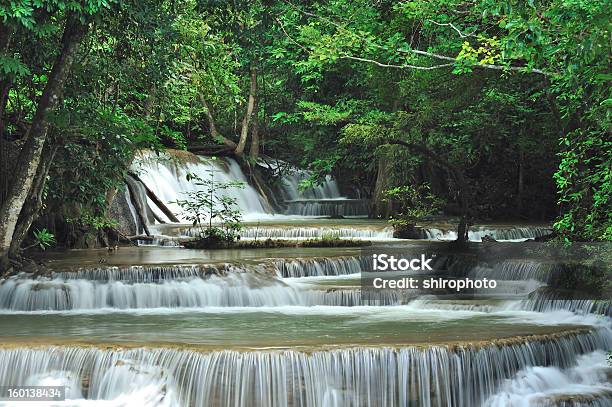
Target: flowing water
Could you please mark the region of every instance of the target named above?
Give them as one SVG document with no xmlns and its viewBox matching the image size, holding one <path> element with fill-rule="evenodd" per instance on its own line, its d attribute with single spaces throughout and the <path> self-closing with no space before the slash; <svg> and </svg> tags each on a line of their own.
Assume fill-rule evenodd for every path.
<svg viewBox="0 0 612 407">
<path fill-rule="evenodd" d="M 448 347 L 444 346 L 391 348 L 387 347 L 363 347 L 305 352 L 297 350 L 219 351 L 203 351 L 168 348 L 101 349 L 93 347 L 38 346 L 0 350 L 0 380 L 4 383 L 40 383 L 51 378 L 70 385 L 70 394 L 76 399 L 86 394 L 89 399 L 114 400 L 118 397 L 129 397 L 132 403 L 142 403 L 142 396 L 154 401 L 147 405 L 242 406 L 275 406 L 294 405 L 317 406 L 406 406 L 479 405 L 493 394 L 500 383 L 523 369 L 536 366 L 564 369 L 572 367 L 580 355 L 588 354 L 610 345 L 609 340 L 596 332 L 565 334 L 550 340 L 512 343 L 477 347 L 467 346 Z M 142 395 L 143 387 L 149 391 Z"/>
<path fill-rule="evenodd" d="M 186 215 L 175 201 L 187 199 L 187 193 L 202 189 L 186 179 L 187 174 L 193 174 L 205 180 L 211 180 L 220 185 L 226 183 L 243 183 L 243 188 L 227 188 L 224 193 L 234 198 L 246 221 L 263 222 L 255 225 L 248 225 L 242 233 L 243 238 L 316 238 L 326 236 L 365 239 L 392 239 L 393 230 L 382 223 L 365 222 L 361 224 L 352 222 L 318 222 L 312 217 L 363 217 L 368 215 L 370 203 L 367 199 L 351 198 L 342 195 L 335 180 L 328 175 L 321 183 L 309 188 L 303 189 L 299 186 L 312 175 L 309 171 L 296 168 L 280 160 L 268 159 L 258 164 L 271 173 L 270 178 L 277 180 L 270 185 L 281 208 L 274 208 L 269 198 L 256 189 L 236 161 L 230 158 L 212 160 L 184 152 L 169 150 L 159 156 L 149 152 L 143 152 L 131 167 L 143 183 L 135 182 L 137 198 L 146 209 L 145 220 L 151 226 L 158 224 L 155 217 L 171 224 L 167 216 L 146 194 L 145 186 L 169 208 L 181 222 L 187 222 Z M 480 241 L 486 235 L 501 241 L 520 241 L 549 234 L 552 230 L 547 226 L 481 225 L 472 227 L 468 234 L 471 241 Z M 456 226 L 443 225 L 434 227 L 422 226 L 422 238 L 432 240 L 456 240 Z M 165 234 L 153 242 L 163 245 L 179 245 L 180 242 Z M 312 218 L 302 225 L 292 224 L 277 225 L 285 219 L 303 219 Z M 140 223 L 133 204 L 128 198 L 129 208 L 136 226 Z M 191 236 L 194 232 L 184 227 L 183 236 Z"/>
<path fill-rule="evenodd" d="M 45 278 L 22 274 L 0 282 L 0 341 L 0 384 L 66 385 L 68 400 L 53 405 L 170 406 L 493 406 L 606 405 L 612 391 L 605 351 L 612 345 L 612 326 L 608 318 L 590 314 L 592 308 L 558 303 L 555 299 L 539 298 L 534 306 L 539 290 L 522 300 L 437 300 L 424 297 L 390 297 L 386 303 L 364 305 L 359 292 L 359 276 L 366 259 L 354 249 L 336 250 L 341 256 L 330 256 L 334 250 L 302 249 L 288 257 L 290 250 L 267 250 L 237 259 L 231 251 L 212 253 L 197 263 L 177 264 L 167 260 L 191 258 L 185 249 L 135 248 L 108 258 L 120 264 L 133 255 L 130 251 L 148 250 L 146 265 L 83 265 L 82 257 L 92 256 L 89 250 L 50 259 L 55 271 Z M 457 267 L 472 276 L 494 275 L 508 283 L 526 280 L 545 284 L 556 270 L 534 260 L 510 260 L 494 266 Z"/>
<path fill-rule="evenodd" d="M 186 221 L 183 211 L 176 201 L 188 199 L 187 193 L 198 190 L 198 186 L 186 179 L 187 174 L 193 174 L 206 181 L 211 180 L 219 184 L 234 182 L 243 182 L 243 188 L 229 188 L 223 192 L 236 200 L 238 206 L 244 211 L 246 218 L 258 218 L 270 213 L 270 209 L 265 206 L 256 190 L 248 183 L 244 174 L 235 160 L 212 160 L 190 155 L 184 160 L 171 155 L 163 154 L 157 157 L 151 153 L 144 153 L 136 162 L 133 167 L 144 184 L 182 221 Z M 150 199 L 146 198 L 150 208 L 162 219 L 169 220 L 166 216 Z"/>
<path fill-rule="evenodd" d="M 0 386 L 65 385 L 67 400 L 42 404 L 0 401 L 0 406 L 44 405 L 49 406 L 173 407 L 220 406 L 243 407 L 294 406 L 304 407 L 485 406 L 519 407 L 528 406 L 609 406 L 612 400 L 612 370 L 606 356 L 612 345 L 612 313 L 609 301 L 562 298 L 553 286 L 562 270 L 538 257 L 473 259 L 464 253 L 443 254 L 433 262 L 452 278 L 494 278 L 507 296 L 493 296 L 483 290 L 473 290 L 468 299 L 442 293 L 389 290 L 373 299 L 364 295 L 360 273 L 371 263 L 369 248 L 298 248 L 219 250 L 188 250 L 178 246 L 194 232 L 184 223 L 172 223 L 148 196 L 147 187 L 182 221 L 186 220 L 174 202 L 195 187 L 184 178 L 188 171 L 206 179 L 212 172 L 218 182 L 243 181 L 246 187 L 232 192 L 248 221 L 242 239 L 271 239 L 342 238 L 365 239 L 415 253 L 446 245 L 442 241 L 455 238 L 453 225 L 440 224 L 424 226 L 422 240 L 393 239 L 393 230 L 383 221 L 360 219 L 314 219 L 309 216 L 362 216 L 370 203 L 357 196 L 346 198 L 331 177 L 314 189 L 303 191 L 298 185 L 311 175 L 279 161 L 260 161 L 278 182 L 271 186 L 281 207 L 274 206 L 231 159 L 208 161 L 190 154 L 171 152 L 158 158 L 147 152 L 133 168 L 141 182 L 128 198 L 129 212 L 138 224 L 133 198 L 147 203 L 146 222 L 156 236 L 155 245 L 107 250 L 80 250 L 46 254 L 43 258 L 52 272 L 38 276 L 24 273 L 0 280 Z M 523 247 L 521 241 L 549 233 L 548 226 L 507 224 L 472 226 L 470 240 L 479 241 L 486 235 Z"/>
</svg>

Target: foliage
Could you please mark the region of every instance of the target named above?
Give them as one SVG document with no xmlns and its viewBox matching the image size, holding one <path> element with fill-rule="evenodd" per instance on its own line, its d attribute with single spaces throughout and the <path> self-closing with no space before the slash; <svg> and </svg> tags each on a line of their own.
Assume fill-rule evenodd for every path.
<svg viewBox="0 0 612 407">
<path fill-rule="evenodd" d="M 222 192 L 235 188 L 243 188 L 244 184 L 240 182 L 220 182 L 215 180 L 215 172 L 214 167 L 209 172 L 209 178 L 203 179 L 196 174 L 188 173 L 185 178 L 194 184 L 196 190 L 185 193 L 188 199 L 179 200 L 175 202 L 184 210 L 185 218 L 191 222 L 194 228 L 198 229 L 198 238 L 202 240 L 219 241 L 233 241 L 240 238 L 239 233 L 242 228 L 242 216 L 237 204 L 237 199 Z"/>
<path fill-rule="evenodd" d="M 425 184 L 415 186 L 409 185 L 391 188 L 385 191 L 384 195 L 387 200 L 390 200 L 398 206 L 397 213 L 390 219 L 390 223 L 397 227 L 413 226 L 418 222 L 429 216 L 437 213 L 440 209 L 442 205 L 442 201 L 432 193 L 429 185 Z"/>
<path fill-rule="evenodd" d="M 535 179 L 551 179 L 551 164 L 560 163 L 554 179 L 562 214 L 554 226 L 566 240 L 610 239 L 611 231 L 609 113 L 609 5 L 605 0 L 532 2 L 486 0 L 470 4 L 453 0 L 393 2 L 337 1 L 331 2 L 297 3 L 282 15 L 288 43 L 299 44 L 300 52 L 293 53 L 295 71 L 313 92 L 315 101 L 301 101 L 296 105 L 305 110 L 304 120 L 341 129 L 346 145 L 384 145 L 386 140 L 396 138 L 423 145 L 464 170 L 471 177 L 490 176 L 485 169 L 500 166 L 499 179 L 492 182 L 484 177 L 477 181 L 472 195 L 482 196 L 481 213 L 516 215 L 530 209 L 524 203 L 530 198 L 550 200 L 550 185 L 528 185 Z M 338 108 L 340 99 L 345 105 L 348 97 L 368 103 L 358 111 Z M 513 171 L 523 175 L 526 169 L 538 174 L 525 183 L 524 175 L 510 182 L 507 178 L 514 162 L 520 166 Z M 329 80 L 347 79 L 336 97 L 329 90 Z M 376 91 L 390 85 L 396 86 L 384 98 Z M 382 121 L 367 111 L 385 111 L 387 119 Z M 422 160 L 422 155 L 406 153 L 410 160 Z M 559 139 L 556 160 L 552 146 L 555 138 Z M 515 202 L 502 211 L 494 209 L 508 202 Z M 518 185 L 516 193 L 507 187 L 508 183 Z M 509 157 L 507 161 L 497 163 L 495 157 Z M 518 86 L 521 92 L 515 92 L 506 84 Z M 533 168 L 535 160 L 546 164 Z M 545 190 L 544 196 L 536 194 L 538 190 Z"/>
<path fill-rule="evenodd" d="M 109 218 L 105 216 L 96 215 L 84 208 L 80 213 L 78 218 L 68 218 L 67 221 L 70 224 L 74 224 L 83 227 L 92 229 L 98 231 L 110 228 L 114 228 L 118 226 L 117 221 Z"/>
<path fill-rule="evenodd" d="M 63 141 L 61 149 L 50 173 L 50 198 L 57 202 L 69 202 L 81 208 L 84 224 L 93 225 L 97 222 L 89 222 L 86 217 L 101 216 L 105 213 L 107 205 L 106 198 L 107 191 L 123 188 L 123 180 L 133 156 L 138 149 L 147 148 L 158 150 L 163 148 L 152 128 L 138 118 L 132 118 L 119 109 L 111 110 L 87 105 L 86 100 L 80 103 L 75 103 L 71 110 L 62 117 L 56 117 L 55 124 L 62 132 Z"/>
<path fill-rule="evenodd" d="M 139 149 L 188 148 L 214 145 L 223 139 L 212 137 L 212 116 L 219 134 L 236 143 L 249 89 L 251 69 L 257 69 L 260 152 L 309 169 L 312 175 L 300 188 L 316 187 L 330 172 L 345 185 L 357 186 L 350 194 L 381 200 L 381 192 L 391 185 L 432 185 L 427 193 L 444 199 L 446 213 L 455 214 L 460 195 L 458 183 L 440 163 L 455 167 L 468 181 L 471 210 L 483 218 L 550 220 L 559 215 L 554 225 L 563 240 L 612 240 L 612 147 L 610 139 L 609 2 L 602 0 L 552 0 L 544 2 L 483 0 L 469 3 L 461 0 L 400 1 L 328 0 L 278 2 L 197 0 L 108 0 L 75 2 L 60 0 L 17 0 L 0 4 L 0 85 L 7 98 L 0 107 L 2 141 L 22 146 L 60 46 L 61 36 L 69 18 L 77 17 L 89 26 L 57 109 L 48 120 L 51 127 L 48 147 L 59 146 L 51 167 L 42 207 L 43 218 L 58 215 L 94 229 L 107 226 L 107 212 L 113 192 L 120 191 L 132 159 Z M 398 208 L 395 222 L 409 222 L 426 215 L 418 209 Z M 211 222 L 210 207 L 193 208 L 193 218 Z M 421 147 L 420 151 L 405 149 L 393 140 Z M 234 207 L 232 201 L 218 202 L 217 207 Z"/>
<path fill-rule="evenodd" d="M 559 274 L 559 278 L 556 282 L 557 287 L 569 290 L 577 290 L 595 296 L 600 296 L 609 286 L 610 282 L 610 270 L 602 263 L 596 263 L 592 264 L 566 264 L 562 265 L 562 270 Z"/>
<path fill-rule="evenodd" d="M 51 233 L 45 228 L 39 230 L 35 230 L 33 233 L 35 240 L 34 245 L 38 246 L 40 249 L 45 250 L 55 244 L 55 236 Z"/>
</svg>

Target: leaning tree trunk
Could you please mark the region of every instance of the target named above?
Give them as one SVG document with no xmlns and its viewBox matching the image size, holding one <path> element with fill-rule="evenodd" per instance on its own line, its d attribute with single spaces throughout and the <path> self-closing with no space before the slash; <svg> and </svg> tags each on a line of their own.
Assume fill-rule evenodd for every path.
<svg viewBox="0 0 612 407">
<path fill-rule="evenodd" d="M 4 137 L 4 130 L 5 126 L 4 119 L 4 114 L 7 104 L 9 91 L 13 84 L 13 80 L 8 74 L 0 75 L 1 80 L 0 81 L 0 206 L 4 202 L 5 196 L 8 190 L 8 183 L 9 179 L 8 174 L 8 160 L 7 143 Z M 9 51 L 13 33 L 11 28 L 7 25 L 0 24 L 0 55 L 6 55 Z"/>
<path fill-rule="evenodd" d="M 147 236 L 152 236 L 148 227 L 148 223 L 146 213 L 146 208 L 142 205 L 146 205 L 146 200 L 144 203 L 139 199 L 137 191 L 137 181 L 128 174 L 125 178 L 126 183 L 135 211 L 144 231 Z"/>
<path fill-rule="evenodd" d="M 213 112 L 212 107 L 208 101 L 203 94 L 198 94 L 200 101 L 205 108 L 205 112 L 207 116 L 209 123 L 210 134 L 214 141 L 219 141 L 230 149 L 234 150 L 238 145 L 233 141 L 220 134 L 216 126 Z"/>
<path fill-rule="evenodd" d="M 254 109 L 256 102 L 257 80 L 257 74 L 256 70 L 252 67 L 250 77 L 250 89 L 248 102 L 247 106 L 247 110 L 243 118 L 242 123 L 240 138 L 237 146 L 234 152 L 238 156 L 242 156 L 244 152 L 248 135 L 249 127 L 252 117 Z"/>
<path fill-rule="evenodd" d="M 52 146 L 48 141 L 42 154 L 40 163 L 34 181 L 27 199 L 22 208 L 13 236 L 10 247 L 9 254 L 10 258 L 16 258 L 20 256 L 20 251 L 21 245 L 27 236 L 27 234 L 33 222 L 39 214 L 42 204 L 44 187 L 47 176 L 55 155 L 60 145 L 56 144 Z"/>
<path fill-rule="evenodd" d="M 0 210 L 0 270 L 8 266 L 8 254 L 15 229 L 23 206 L 29 194 L 37 172 L 42 152 L 47 136 L 49 125 L 47 119 L 49 114 L 57 105 L 81 41 L 85 34 L 88 27 L 80 22 L 79 18 L 75 16 L 68 16 L 63 34 L 61 50 L 55 61 L 46 85 L 39 102 L 31 125 L 26 135 L 26 141 L 20 153 L 13 172 L 13 178 L 5 199 Z"/>
</svg>

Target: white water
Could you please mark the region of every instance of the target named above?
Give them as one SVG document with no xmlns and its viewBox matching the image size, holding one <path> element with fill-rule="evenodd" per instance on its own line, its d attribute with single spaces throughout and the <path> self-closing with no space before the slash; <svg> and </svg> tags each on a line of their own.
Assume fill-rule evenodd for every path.
<svg viewBox="0 0 612 407">
<path fill-rule="evenodd" d="M 306 199 L 343 199 L 340 193 L 336 181 L 329 175 L 319 184 L 307 189 L 300 188 L 300 184 L 311 177 L 312 172 L 298 168 L 287 162 L 279 159 L 267 158 L 260 158 L 258 165 L 271 172 L 273 176 L 279 180 L 279 187 L 282 200 L 288 201 Z"/>
<path fill-rule="evenodd" d="M 174 378 L 158 366 L 141 366 L 137 360 L 118 360 L 115 365 L 110 367 L 102 373 L 97 386 L 89 389 L 89 399 L 84 398 L 84 391 L 78 371 L 60 370 L 47 371 L 27 377 L 24 386 L 64 386 L 66 401 L 52 402 L 27 402 L 21 401 L 12 405 L 16 407 L 39 406 L 53 406 L 94 407 L 171 407 L 180 405 Z M 10 406 L 11 404 L 0 401 L 0 406 Z"/>
<path fill-rule="evenodd" d="M 518 242 L 533 238 L 544 236 L 550 234 L 552 229 L 544 227 L 519 227 L 511 226 L 505 227 L 501 226 L 498 228 L 476 227 L 471 228 L 468 232 L 468 237 L 470 241 L 480 242 L 484 236 L 489 236 L 499 241 L 511 241 Z M 457 239 L 457 234 L 456 230 L 444 230 L 436 228 L 423 228 L 426 238 L 430 240 L 437 240 L 452 241 Z"/>
<path fill-rule="evenodd" d="M 554 276 L 555 270 L 552 265 L 536 261 L 508 260 L 495 265 L 494 269 L 487 267 L 476 267 L 470 271 L 469 275 L 474 278 L 482 278 L 492 276 L 500 280 L 511 280 L 515 281 L 522 280 L 528 280 L 532 279 L 546 283 L 550 281 Z"/>
<path fill-rule="evenodd" d="M 492 302 L 438 300 L 434 297 L 425 297 L 417 290 L 386 290 L 379 295 L 362 298 L 360 288 L 360 274 L 369 259 L 361 256 L 327 257 L 264 260 L 259 263 L 184 265 L 161 265 L 87 268 L 74 272 L 56 272 L 50 277 L 33 278 L 25 273 L 0 281 L 0 311 L 56 311 L 71 310 L 230 307 L 343 306 L 372 305 L 396 305 L 409 303 L 420 309 L 443 309 L 451 311 L 520 311 L 553 312 L 566 310 L 581 314 L 595 314 L 612 315 L 610 302 L 590 300 L 568 300 L 555 297 L 555 291 L 540 288 L 550 279 L 551 266 L 533 261 L 505 261 L 491 267 L 476 266 L 470 269 L 455 261 L 459 273 L 474 278 L 494 278 L 498 283 L 497 295 L 485 289 L 473 292 L 484 298 L 491 298 Z M 494 300 L 500 293 L 506 301 Z M 422 295 L 416 302 L 414 296 Z"/>
<path fill-rule="evenodd" d="M 576 397 L 580 399 L 584 399 L 591 395 L 595 397 L 605 395 L 604 400 L 612 400 L 612 384 L 609 379 L 612 374 L 612 368 L 608 363 L 606 353 L 601 350 L 579 356 L 573 366 L 563 369 L 556 366 L 530 366 L 516 373 L 514 377 L 505 381 L 498 393 L 491 397 L 483 404 L 487 407 L 526 407 L 545 404 L 547 400 L 551 401 L 550 405 L 558 405 L 554 403 L 555 398 Z M 591 405 L 587 403 L 583 405 Z"/>
<path fill-rule="evenodd" d="M 597 332 L 567 335 L 553 339 L 475 348 L 468 346 L 452 349 L 436 346 L 425 348 L 354 348 L 303 353 L 295 350 L 242 352 L 232 351 L 199 352 L 173 349 L 148 349 L 108 350 L 74 347 L 0 349 L 0 383 L 31 383 L 34 377 L 48 376 L 59 371 L 63 377 L 73 377 L 65 382 L 72 386 L 69 391 L 71 395 L 87 394 L 90 399 L 116 399 L 123 397 L 133 405 L 154 405 L 142 402 L 141 393 L 168 406 L 337 406 L 359 406 L 388 407 L 414 405 L 425 407 L 447 405 L 472 407 L 479 405 L 497 390 L 502 381 L 531 366 L 551 366 L 566 368 L 576 364 L 577 357 L 611 346 L 610 340 Z M 80 385 L 86 377 L 88 386 Z M 72 405 L 92 405 L 76 402 Z"/>
<path fill-rule="evenodd" d="M 511 324 L 558 325 L 590 325 L 596 328 L 593 333 L 567 335 L 550 339 L 512 341 L 489 346 L 371 348 L 359 347 L 303 352 L 296 350 L 219 351 L 201 352 L 168 348 L 115 350 L 90 347 L 45 347 L 0 349 L 0 384 L 66 385 L 70 399 L 55 406 L 195 406 L 370 406 L 375 407 L 414 406 L 433 407 L 450 405 L 470 407 L 480 405 L 516 407 L 539 405 L 541 398 L 569 393 L 584 396 L 597 395 L 609 385 L 602 373 L 601 357 L 612 345 L 610 319 L 591 315 L 579 315 L 565 310 L 543 313 L 523 310 L 521 301 L 495 304 L 462 304 L 453 308 L 451 303 L 419 300 L 403 305 L 405 298 L 389 296 L 387 303 L 395 306 L 361 306 L 360 292 L 350 287 L 326 289 L 325 283 L 355 279 L 363 261 L 360 256 L 349 257 L 273 260 L 260 264 L 224 265 L 191 265 L 112 267 L 54 274 L 52 278 L 33 279 L 23 274 L 0 282 L 0 314 L 39 314 L 43 317 L 67 318 L 80 314 L 143 316 L 169 315 L 171 319 L 180 319 L 183 313 L 197 313 L 247 315 L 256 322 L 263 312 L 274 319 L 309 316 L 327 318 L 355 317 L 355 331 L 368 324 L 414 323 L 417 330 L 419 325 L 458 321 L 469 329 L 471 322 L 485 316 L 491 319 L 491 329 L 495 330 L 495 320 L 504 320 Z M 513 284 L 527 277 L 546 281 L 548 276 L 537 262 L 513 261 L 489 269 L 477 268 L 471 271 L 476 275 L 493 273 Z M 74 329 L 89 329 L 93 327 L 75 325 Z"/>
<path fill-rule="evenodd" d="M 212 175 L 216 183 L 240 182 L 244 184 L 244 188 L 231 188 L 224 191 L 225 194 L 237 199 L 237 206 L 242 210 L 244 220 L 257 220 L 289 217 L 293 218 L 307 216 L 322 216 L 339 215 L 354 216 L 367 214 L 367 204 L 360 200 L 348 200 L 340 195 L 336 182 L 329 176 L 319 185 L 303 190 L 299 186 L 300 182 L 309 177 L 310 172 L 282 164 L 288 169 L 280 175 L 278 189 L 281 193 L 281 201 L 287 201 L 288 208 L 284 214 L 275 213 L 248 181 L 235 159 L 227 158 L 214 160 L 196 155 L 187 155 L 188 159 L 179 162 L 166 153 L 158 157 L 146 151 L 134 164 L 132 168 L 146 185 L 151 189 L 182 222 L 186 221 L 185 215 L 175 201 L 187 198 L 186 192 L 195 191 L 198 187 L 186 180 L 186 173 L 192 173 L 205 180 L 210 180 Z M 160 219 L 169 220 L 163 213 L 148 197 L 146 200 L 151 208 Z"/>
<path fill-rule="evenodd" d="M 238 207 L 242 210 L 245 220 L 266 218 L 270 216 L 271 211 L 265 207 L 258 193 L 248 182 L 237 162 L 232 159 L 222 159 L 212 160 L 193 155 L 191 159 L 195 162 L 190 161 L 178 163 L 165 154 L 158 157 L 150 153 L 144 153 L 141 159 L 136 161 L 132 168 L 138 173 L 140 178 L 171 211 L 183 222 L 187 222 L 182 209 L 175 201 L 188 199 L 186 193 L 195 191 L 199 188 L 192 182 L 186 180 L 187 173 L 192 173 L 204 180 L 210 180 L 212 175 L 215 183 L 242 182 L 244 188 L 228 188 L 222 193 L 236 199 Z M 149 205 L 161 219 L 169 221 L 163 213 L 151 200 L 147 198 Z"/>
<path fill-rule="evenodd" d="M 0 310 L 15 311 L 36 311 L 89 310 L 113 308 L 118 309 L 229 307 L 299 306 L 328 305 L 349 306 L 361 304 L 361 295 L 359 290 L 339 290 L 327 291 L 322 287 L 306 286 L 297 282 L 283 281 L 274 276 L 270 276 L 247 273 L 231 273 L 226 276 L 214 276 L 176 280 L 164 280 L 157 282 L 102 281 L 82 279 L 35 279 L 19 277 L 10 278 L 0 283 Z M 387 302 L 395 301 L 395 293 L 389 293 Z"/>
<path fill-rule="evenodd" d="M 265 163 L 261 163 L 277 173 L 280 171 L 279 188 L 281 198 L 287 205 L 285 214 L 311 217 L 322 216 L 339 216 L 348 217 L 367 216 L 369 209 L 369 200 L 351 199 L 341 196 L 337 183 L 331 176 L 327 175 L 321 183 L 306 189 L 300 188 L 300 184 L 311 176 L 312 172 L 293 167 L 289 164 L 280 160 L 270 160 Z"/>
<path fill-rule="evenodd" d="M 301 226 L 291 227 L 280 227 L 262 226 L 260 227 L 246 227 L 241 232 L 241 237 L 252 239 L 280 238 L 291 239 L 298 239 L 321 238 L 327 237 L 332 238 L 380 240 L 387 240 L 392 239 L 393 231 L 391 227 L 376 228 L 364 227 L 328 227 L 324 226 L 312 227 L 305 227 Z"/>
<path fill-rule="evenodd" d="M 278 271 L 279 275 L 283 277 L 309 277 L 332 276 L 357 275 L 358 278 L 362 268 L 362 258 L 354 256 L 352 257 L 302 259 L 286 259 L 275 261 L 275 267 Z"/>
</svg>

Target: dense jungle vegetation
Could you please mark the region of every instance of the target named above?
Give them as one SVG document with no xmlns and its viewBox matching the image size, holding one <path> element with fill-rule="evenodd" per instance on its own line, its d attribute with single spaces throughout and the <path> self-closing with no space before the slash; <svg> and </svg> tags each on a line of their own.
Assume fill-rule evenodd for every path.
<svg viewBox="0 0 612 407">
<path fill-rule="evenodd" d="M 263 156 L 277 157 L 313 170 L 315 174 L 333 173 L 349 195 L 372 198 L 371 216 L 388 217 L 395 208 L 383 195 L 391 188 L 428 183 L 433 194 L 444 200 L 444 213 L 464 218 L 541 220 L 552 221 L 560 239 L 580 241 L 612 240 L 612 139 L 610 135 L 610 3 L 603 0 L 498 1 L 494 0 L 365 1 L 361 0 L 282 1 L 162 0 L 16 0 L 0 2 L 0 255 L 4 269 L 35 239 L 44 240 L 43 228 L 70 247 L 75 235 L 113 227 L 106 210 L 119 188 L 137 149 L 184 149 L 203 154 L 237 156 L 246 166 Z"/>
</svg>

